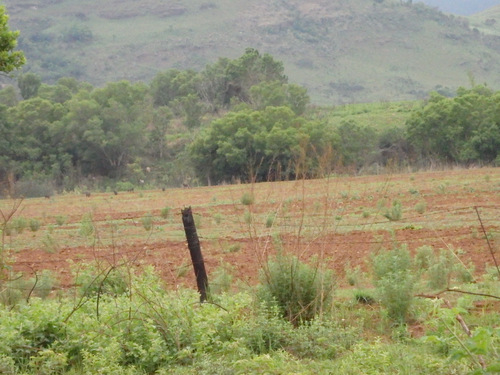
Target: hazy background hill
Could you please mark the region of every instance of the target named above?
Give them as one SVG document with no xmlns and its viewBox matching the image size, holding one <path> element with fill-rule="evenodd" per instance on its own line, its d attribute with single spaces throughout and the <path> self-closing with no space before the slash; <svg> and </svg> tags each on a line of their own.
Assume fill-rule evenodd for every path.
<svg viewBox="0 0 500 375">
<path fill-rule="evenodd" d="M 424 97 L 431 89 L 451 94 L 458 86 L 486 82 L 494 88 L 500 88 L 500 39 L 495 29 L 497 14 L 475 19 L 472 27 L 468 19 L 442 13 L 421 3 L 403 4 L 398 0 L 286 0 L 180 0 L 173 2 L 154 0 L 135 1 L 129 0 L 6 0 L 11 28 L 21 30 L 20 48 L 24 50 L 29 61 L 25 70 L 37 73 L 50 83 L 63 76 L 72 76 L 96 85 L 123 79 L 148 81 L 157 73 L 171 68 L 186 69 L 200 69 L 222 57 L 234 58 L 241 55 L 246 47 L 253 47 L 283 61 L 290 80 L 308 87 L 313 101 L 319 104 L 413 99 Z"/>
<path fill-rule="evenodd" d="M 455 14 L 464 15 L 471 15 L 483 11 L 496 5 L 500 4 L 500 0 L 417 0 L 417 1 L 439 8 L 441 11 Z"/>
</svg>

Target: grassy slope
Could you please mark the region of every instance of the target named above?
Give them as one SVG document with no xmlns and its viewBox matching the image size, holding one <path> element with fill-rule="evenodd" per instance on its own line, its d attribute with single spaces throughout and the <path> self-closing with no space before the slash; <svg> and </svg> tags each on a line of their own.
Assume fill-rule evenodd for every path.
<svg viewBox="0 0 500 375">
<path fill-rule="evenodd" d="M 311 96 L 316 103 L 323 104 L 393 100 L 407 100 L 422 97 L 430 90 L 443 87 L 451 92 L 458 86 L 469 84 L 469 71 L 480 82 L 487 82 L 494 87 L 500 87 L 500 81 L 494 68 L 500 63 L 500 47 L 496 50 L 485 45 L 479 36 L 469 29 L 463 19 L 449 17 L 421 5 L 409 7 L 390 0 L 377 4 L 370 0 L 354 0 L 347 2 L 336 0 L 295 1 L 231 0 L 182 0 L 174 4 L 153 0 L 137 2 L 129 0 L 90 1 L 64 0 L 5 0 L 12 28 L 21 30 L 22 39 L 20 45 L 26 52 L 32 70 L 43 74 L 44 78 L 55 79 L 62 75 L 75 75 L 94 84 L 122 79 L 149 81 L 157 72 L 171 68 L 188 68 L 201 69 L 221 56 L 233 58 L 241 55 L 246 47 L 254 47 L 283 61 L 290 79 L 309 88 Z M 61 37 L 71 26 L 88 27 L 95 38 L 86 44 L 60 42 Z M 34 34 L 46 37 L 46 42 L 34 41 Z"/>
<path fill-rule="evenodd" d="M 487 10 L 474 15 L 470 17 L 471 26 L 475 27 L 482 32 L 489 35 L 493 35 L 500 36 L 500 5 L 499 5 Z"/>
</svg>

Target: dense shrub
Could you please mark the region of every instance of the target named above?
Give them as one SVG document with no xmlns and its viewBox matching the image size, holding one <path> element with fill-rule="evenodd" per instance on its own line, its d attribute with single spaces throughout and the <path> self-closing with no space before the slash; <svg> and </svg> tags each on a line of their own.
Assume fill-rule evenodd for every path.
<svg viewBox="0 0 500 375">
<path fill-rule="evenodd" d="M 415 277 L 412 272 L 413 262 L 407 247 L 401 246 L 389 251 L 382 251 L 372 257 L 373 277 L 373 281 L 379 298 L 382 304 L 386 309 L 389 317 L 397 322 L 402 323 L 406 321 L 413 298 L 413 293 L 415 282 Z"/>
<path fill-rule="evenodd" d="M 334 278 L 331 271 L 321 269 L 307 264 L 301 261 L 295 256 L 280 254 L 273 259 L 269 260 L 260 273 L 260 277 L 261 285 L 259 291 L 259 295 L 260 299 L 270 305 L 276 304 L 282 316 L 291 322 L 296 325 L 312 319 L 320 312 L 327 308 L 331 302 L 334 288 Z"/>
</svg>

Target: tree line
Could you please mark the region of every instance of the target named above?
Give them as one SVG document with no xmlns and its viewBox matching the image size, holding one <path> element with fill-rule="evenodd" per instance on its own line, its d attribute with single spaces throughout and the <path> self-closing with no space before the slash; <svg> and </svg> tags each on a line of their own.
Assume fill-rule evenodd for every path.
<svg viewBox="0 0 500 375">
<path fill-rule="evenodd" d="M 358 171 L 365 166 L 393 164 L 418 164 L 431 160 L 452 163 L 498 163 L 500 146 L 500 94 L 483 86 L 458 90 L 456 97 L 446 97 L 435 93 L 412 113 L 405 124 L 379 131 L 351 120 L 334 121 L 318 116 L 317 108 L 311 105 L 306 89 L 289 82 L 282 63 L 254 49 L 248 49 L 237 59 L 221 58 L 200 72 L 173 69 L 158 73 L 150 83 L 112 82 L 100 88 L 72 78 L 61 78 L 54 84 L 43 83 L 37 75 L 30 73 L 21 74 L 15 84 L 4 87 L 0 92 L 0 180 L 3 194 L 15 191 L 28 195 L 46 195 L 54 191 L 71 191 L 75 189 L 118 189 L 141 184 L 152 187 L 179 186 L 187 182 L 191 184 L 215 184 L 237 180 L 256 181 L 317 177 L 337 171 Z"/>
</svg>

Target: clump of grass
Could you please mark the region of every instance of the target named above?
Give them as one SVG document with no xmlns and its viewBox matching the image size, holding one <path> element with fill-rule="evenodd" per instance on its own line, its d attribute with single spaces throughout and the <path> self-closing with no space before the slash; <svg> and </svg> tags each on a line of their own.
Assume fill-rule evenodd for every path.
<svg viewBox="0 0 500 375">
<path fill-rule="evenodd" d="M 247 210 L 246 212 L 245 210 L 244 216 L 244 220 L 246 224 L 251 224 L 252 222 L 252 216 L 251 212 Z"/>
<path fill-rule="evenodd" d="M 57 240 L 53 237 L 51 233 L 49 232 L 50 233 L 46 233 L 46 234 L 42 240 L 43 250 L 49 253 L 56 253 L 60 250 L 60 246 Z"/>
<path fill-rule="evenodd" d="M 95 231 L 92 215 L 90 213 L 88 214 L 83 215 L 82 219 L 80 223 L 80 228 L 79 232 L 81 236 L 85 237 L 89 237 L 93 235 Z"/>
<path fill-rule="evenodd" d="M 244 205 L 251 205 L 254 203 L 255 199 L 253 194 L 249 192 L 245 192 L 242 196 L 240 202 Z"/>
<path fill-rule="evenodd" d="M 426 202 L 422 201 L 417 203 L 416 203 L 414 208 L 417 213 L 422 214 L 425 212 L 427 207 Z"/>
<path fill-rule="evenodd" d="M 301 261 L 295 256 L 279 254 L 269 261 L 260 272 L 261 285 L 258 294 L 261 300 L 269 306 L 276 306 L 282 316 L 295 325 L 299 325 L 303 322 L 310 321 L 320 312 L 328 306 L 331 302 L 335 283 L 333 275 L 331 271 L 307 264 Z"/>
<path fill-rule="evenodd" d="M 171 209 L 171 207 L 165 207 L 161 210 L 160 215 L 163 219 L 168 219 L 170 215 Z"/>
<path fill-rule="evenodd" d="M 213 215 L 214 222 L 219 225 L 222 221 L 222 215 L 219 213 L 217 213 Z"/>
<path fill-rule="evenodd" d="M 346 280 L 350 286 L 358 286 L 360 285 L 362 281 L 364 276 L 360 266 L 359 265 L 353 268 L 351 266 L 349 261 L 344 268 L 345 276 Z"/>
<path fill-rule="evenodd" d="M 23 217 L 17 217 L 12 220 L 12 228 L 16 230 L 16 232 L 20 234 L 28 227 L 28 223 L 26 219 Z"/>
<path fill-rule="evenodd" d="M 401 220 L 403 210 L 401 202 L 399 200 L 395 200 L 392 205 L 390 209 L 386 210 L 386 212 L 382 215 L 391 221 L 396 221 Z"/>
<path fill-rule="evenodd" d="M 67 221 L 67 217 L 63 215 L 58 215 L 55 217 L 56 223 L 59 227 L 60 226 L 64 225 Z"/>
<path fill-rule="evenodd" d="M 362 213 L 362 217 L 366 219 L 366 218 L 370 217 L 370 212 L 366 210 L 365 209 Z"/>
<path fill-rule="evenodd" d="M 32 218 L 29 222 L 29 227 L 32 232 L 34 232 L 38 231 L 41 225 L 40 221 Z"/>
<path fill-rule="evenodd" d="M 141 221 L 143 228 L 147 231 L 151 231 L 153 227 L 154 223 L 154 218 L 152 214 L 151 213 L 147 213 L 142 217 Z"/>
<path fill-rule="evenodd" d="M 276 217 L 276 216 L 274 213 L 269 215 L 268 216 L 266 219 L 266 224 L 265 222 L 266 228 L 271 228 L 274 224 Z"/>
<path fill-rule="evenodd" d="M 238 243 L 234 244 L 231 244 L 224 248 L 223 251 L 225 253 L 232 253 L 240 251 L 241 247 L 242 246 Z"/>
<path fill-rule="evenodd" d="M 364 304 L 371 305 L 376 303 L 376 299 L 370 292 L 362 290 L 357 290 L 354 294 L 354 299 L 359 303 Z"/>
</svg>

